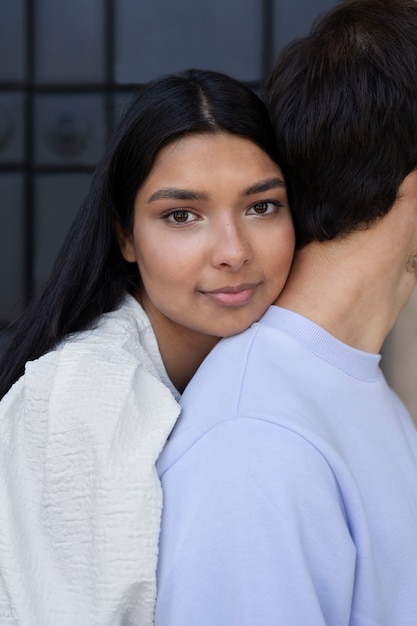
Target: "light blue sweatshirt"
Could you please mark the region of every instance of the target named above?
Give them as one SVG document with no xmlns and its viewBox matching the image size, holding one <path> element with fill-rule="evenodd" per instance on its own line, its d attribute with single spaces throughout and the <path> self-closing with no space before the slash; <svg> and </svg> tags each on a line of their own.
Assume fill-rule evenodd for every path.
<svg viewBox="0 0 417 626">
<path fill-rule="evenodd" d="M 156 626 L 417 626 L 417 431 L 402 403 L 388 387 L 379 366 L 380 357 L 347 346 L 304 317 L 272 305 L 261 320 L 244 333 L 221 342 L 208 357 L 182 397 L 183 412 L 157 465 L 165 494 L 160 549 Z"/>
</svg>

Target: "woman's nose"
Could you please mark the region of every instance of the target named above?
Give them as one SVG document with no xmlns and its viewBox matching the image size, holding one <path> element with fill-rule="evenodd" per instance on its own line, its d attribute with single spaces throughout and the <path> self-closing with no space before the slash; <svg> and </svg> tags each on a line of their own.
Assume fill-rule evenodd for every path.
<svg viewBox="0 0 417 626">
<path fill-rule="evenodd" d="M 213 248 L 213 264 L 218 267 L 229 268 L 233 271 L 237 271 L 244 265 L 250 262 L 253 256 L 252 249 L 246 236 L 238 226 L 232 222 L 228 222 L 220 227 L 216 233 Z"/>
</svg>

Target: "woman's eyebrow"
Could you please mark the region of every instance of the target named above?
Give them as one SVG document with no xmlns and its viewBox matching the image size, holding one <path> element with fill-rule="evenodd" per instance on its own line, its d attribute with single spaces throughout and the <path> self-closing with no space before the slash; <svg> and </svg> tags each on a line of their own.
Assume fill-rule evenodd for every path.
<svg viewBox="0 0 417 626">
<path fill-rule="evenodd" d="M 158 200 L 165 199 L 188 200 L 199 200 L 203 201 L 209 199 L 209 195 L 203 192 L 171 187 L 164 187 L 154 192 L 147 201 L 149 203 Z M 243 192 L 243 195 L 247 196 L 267 191 L 276 188 L 285 188 L 285 184 L 284 180 L 278 177 L 274 177 L 253 184 Z"/>
<path fill-rule="evenodd" d="M 158 190 L 151 195 L 147 202 L 152 202 L 156 200 L 165 199 L 190 200 L 208 200 L 208 196 L 206 193 L 202 192 L 195 191 L 177 188 L 173 188 L 167 187 Z"/>
<path fill-rule="evenodd" d="M 277 188 L 281 188 L 285 189 L 286 185 L 283 179 L 278 177 L 274 177 L 254 184 L 245 190 L 244 195 L 246 196 L 250 195 L 264 192 L 273 189 Z"/>
</svg>

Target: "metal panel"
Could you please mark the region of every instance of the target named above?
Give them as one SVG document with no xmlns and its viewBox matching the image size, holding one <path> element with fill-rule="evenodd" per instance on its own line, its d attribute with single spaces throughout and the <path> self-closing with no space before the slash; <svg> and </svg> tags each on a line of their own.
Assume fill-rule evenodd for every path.
<svg viewBox="0 0 417 626">
<path fill-rule="evenodd" d="M 117 125 L 121 120 L 124 114 L 128 109 L 131 102 L 133 98 L 133 92 L 114 93 L 112 111 L 113 115 L 113 119 L 114 125 Z"/>
<path fill-rule="evenodd" d="M 0 320 L 4 321 L 12 319 L 19 311 L 24 295 L 24 223 L 23 190 L 24 186 L 22 176 L 14 173 L 0 175 Z"/>
<path fill-rule="evenodd" d="M 0 95 L 0 164 L 15 164 L 23 162 L 24 158 L 24 110 L 23 95 L 19 93 L 9 92 L 11 93 L 3 92 Z"/>
<path fill-rule="evenodd" d="M 25 50 L 26 40 L 24 28 L 24 0 L 1 0 L 0 33 L 0 81 L 9 82 L 21 81 L 24 79 L 25 65 Z"/>
<path fill-rule="evenodd" d="M 104 16 L 105 3 L 101 0 L 73 0 L 66 2 L 54 0 L 36 0 L 35 21 L 35 77 L 38 82 L 57 82 L 96 83 L 104 80 L 105 37 Z"/>
<path fill-rule="evenodd" d="M 116 34 L 115 38 L 116 58 L 116 82 L 121 83 L 133 83 L 146 81 L 160 74 L 174 72 L 193 67 L 222 71 L 242 80 L 255 81 L 261 79 L 262 67 L 262 4 L 255 0 L 213 0 L 203 3 L 192 0 L 155 0 L 148 2 L 133 0 L 119 0 L 116 4 Z"/>
<path fill-rule="evenodd" d="M 86 174 L 55 174 L 53 175 L 38 175 L 35 184 L 35 249 L 34 268 L 35 284 L 39 285 L 47 279 L 57 254 L 86 193 L 90 183 L 90 176 Z"/>
</svg>

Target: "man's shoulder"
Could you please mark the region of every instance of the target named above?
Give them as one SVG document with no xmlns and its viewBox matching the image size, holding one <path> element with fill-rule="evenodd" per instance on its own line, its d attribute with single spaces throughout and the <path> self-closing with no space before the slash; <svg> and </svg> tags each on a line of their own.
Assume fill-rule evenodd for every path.
<svg viewBox="0 0 417 626">
<path fill-rule="evenodd" d="M 212 395 L 214 388 L 219 393 L 231 394 L 233 390 L 228 386 L 232 381 L 236 384 L 246 376 L 249 368 L 254 367 L 267 371 L 270 360 L 275 361 L 275 367 L 279 367 L 281 363 L 285 363 L 285 353 L 287 349 L 294 349 L 293 341 L 280 324 L 279 309 L 275 307 L 270 307 L 264 316 L 245 331 L 236 335 L 221 340 L 206 358 L 189 384 L 183 396 L 183 406 L 188 402 L 188 398 L 208 394 Z"/>
<path fill-rule="evenodd" d="M 304 359 L 299 359 L 299 352 L 304 348 L 279 323 L 279 315 L 274 319 L 275 311 L 268 312 L 261 320 L 242 333 L 222 340 L 207 357 L 185 390 L 181 402 L 185 416 L 192 410 L 203 414 L 216 412 L 217 416 L 225 413 L 229 417 L 247 412 L 246 406 L 249 401 L 254 406 L 259 405 L 259 397 L 270 398 L 280 387 L 289 385 L 292 379 L 296 379 L 298 388 L 300 370 L 306 363 L 307 354 L 303 354 Z"/>
<path fill-rule="evenodd" d="M 282 400 L 277 407 L 274 398 L 281 396 L 288 384 L 281 373 L 285 372 L 287 360 L 285 342 L 285 336 L 278 332 L 273 332 L 261 321 L 239 335 L 224 339 L 212 350 L 187 387 L 181 399 L 181 414 L 168 443 L 160 458 L 159 467 L 160 474 L 188 449 L 192 448 L 195 442 L 206 436 L 209 432 L 227 422 L 240 422 L 240 418 L 257 419 L 279 424 L 281 415 L 285 414 L 285 406 Z"/>
</svg>

